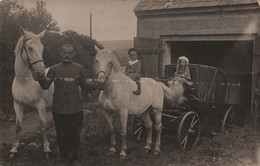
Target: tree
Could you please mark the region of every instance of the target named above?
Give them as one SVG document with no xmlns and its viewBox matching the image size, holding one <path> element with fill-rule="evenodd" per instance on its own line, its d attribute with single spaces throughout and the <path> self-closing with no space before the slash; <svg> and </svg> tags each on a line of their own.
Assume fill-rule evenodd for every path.
<svg viewBox="0 0 260 166">
<path fill-rule="evenodd" d="M 70 30 L 66 31 L 61 34 L 57 33 L 59 29 L 57 22 L 53 20 L 52 16 L 46 9 L 46 2 L 38 1 L 36 3 L 36 8 L 29 10 L 22 6 L 16 1 L 11 1 L 5 0 L 0 3 L 0 49 L 0 75 L 1 73 L 0 82 L 0 113 L 8 114 L 13 113 L 13 99 L 11 93 L 11 87 L 14 76 L 14 62 L 15 58 L 14 51 L 16 44 L 20 36 L 19 27 L 20 26 L 37 34 L 43 30 L 47 29 L 47 33 L 45 35 L 42 39 L 42 42 L 44 46 L 43 57 L 46 60 L 45 63 L 48 67 L 60 62 L 61 58 L 60 54 L 62 45 L 69 43 L 75 47 L 75 61 L 83 65 L 86 70 L 87 77 L 93 77 L 94 73 L 93 68 L 94 56 L 96 52 L 93 45 L 97 42 L 85 35 L 81 35 L 74 31 Z"/>
<path fill-rule="evenodd" d="M 11 93 L 11 89 L 12 81 L 14 77 L 14 62 L 15 58 L 14 51 L 16 44 L 20 36 L 21 36 L 19 30 L 19 26 L 23 26 L 26 29 L 32 30 L 35 34 L 45 29 L 58 32 L 59 30 L 56 22 L 52 18 L 51 14 L 47 12 L 45 6 L 45 2 L 37 1 L 35 9 L 27 10 L 24 6 L 20 5 L 17 1 L 11 1 L 5 0 L 0 2 L 0 18 L 2 18 L 0 22 L 0 67 L 0 76 L 1 74 L 0 83 L 0 100 L 1 104 L 0 106 L 0 110 L 8 114 L 13 111 L 13 101 Z"/>
<path fill-rule="evenodd" d="M 58 28 L 57 23 L 54 19 L 53 21 L 52 15 L 46 10 L 46 2 L 40 1 L 36 1 L 36 8 L 31 9 L 29 13 L 30 13 L 29 18 L 31 23 L 30 26 L 31 26 L 30 28 L 33 32 L 38 33 L 39 33 L 44 30 L 47 29 L 47 31 L 52 32 L 56 32 L 60 31 L 59 26 Z"/>
<path fill-rule="evenodd" d="M 11 93 L 11 85 L 14 75 L 14 70 L 13 66 L 15 57 L 14 55 L 14 51 L 15 45 L 20 35 L 19 33 L 18 26 L 18 22 L 19 18 L 25 16 L 27 11 L 23 6 L 18 5 L 18 3 L 14 1 L 2 1 L 0 4 L 0 14 L 3 19 L 2 19 L 0 31 L 0 76 L 1 74 L 0 83 L 0 103 L 1 101 L 0 110 L 1 110 L 8 114 L 13 111 L 12 105 L 12 101 L 13 101 Z"/>
<path fill-rule="evenodd" d="M 74 54 L 76 54 L 75 59 L 75 61 L 81 64 L 85 69 L 87 77 L 93 77 L 94 75 L 94 65 L 93 67 L 94 61 L 94 57 L 96 53 L 94 46 L 96 42 L 89 37 L 85 35 L 81 35 L 74 31 L 70 30 L 69 30 L 62 33 L 64 39 L 64 43 L 68 43 L 72 44 L 75 48 Z"/>
</svg>

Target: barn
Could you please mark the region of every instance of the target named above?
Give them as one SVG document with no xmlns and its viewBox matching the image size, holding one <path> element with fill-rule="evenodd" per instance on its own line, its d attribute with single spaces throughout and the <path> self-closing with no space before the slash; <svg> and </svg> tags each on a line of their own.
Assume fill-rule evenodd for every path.
<svg viewBox="0 0 260 166">
<path fill-rule="evenodd" d="M 141 0 L 134 9 L 135 14 L 137 18 L 137 35 L 134 39 L 134 47 L 138 49 L 144 58 L 145 75 L 152 78 L 165 75 L 165 66 L 176 62 L 179 56 L 184 55 L 188 57 L 191 63 L 207 65 L 217 67 L 226 70 L 229 76 L 229 103 L 234 104 L 239 104 L 241 109 L 247 113 L 245 114 L 255 118 L 253 122 L 256 122 L 256 118 L 260 115 L 258 106 L 259 100 L 259 87 L 260 83 L 259 79 L 260 63 L 260 39 L 259 35 L 260 29 L 260 7 L 257 0 Z"/>
</svg>

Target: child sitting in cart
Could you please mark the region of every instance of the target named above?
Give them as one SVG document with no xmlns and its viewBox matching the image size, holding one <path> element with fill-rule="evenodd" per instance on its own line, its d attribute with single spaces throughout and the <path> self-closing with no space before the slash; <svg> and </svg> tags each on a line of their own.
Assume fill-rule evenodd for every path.
<svg viewBox="0 0 260 166">
<path fill-rule="evenodd" d="M 189 62 L 188 58 L 184 56 L 180 56 L 177 61 L 176 71 L 174 75 L 174 76 L 169 83 L 170 84 L 176 84 L 178 82 L 182 83 L 184 82 L 188 84 L 189 85 L 193 85 L 191 81 L 190 83 L 191 80 L 189 67 L 188 66 Z"/>
<path fill-rule="evenodd" d="M 188 66 L 189 62 L 188 58 L 184 56 L 180 56 L 177 61 L 178 64 L 177 65 L 175 74 L 173 79 L 176 80 L 180 79 L 182 78 L 188 80 L 186 81 L 190 81 L 191 80 L 189 68 Z"/>
</svg>

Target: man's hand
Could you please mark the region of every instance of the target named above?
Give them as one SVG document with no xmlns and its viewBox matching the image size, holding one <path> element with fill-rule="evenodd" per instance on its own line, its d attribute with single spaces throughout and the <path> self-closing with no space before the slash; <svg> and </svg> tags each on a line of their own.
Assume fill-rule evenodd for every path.
<svg viewBox="0 0 260 166">
<path fill-rule="evenodd" d="M 45 81 L 46 80 L 45 76 L 41 77 L 40 77 L 36 80 L 39 81 Z M 47 77 L 47 79 L 48 79 L 48 78 Z"/>
</svg>

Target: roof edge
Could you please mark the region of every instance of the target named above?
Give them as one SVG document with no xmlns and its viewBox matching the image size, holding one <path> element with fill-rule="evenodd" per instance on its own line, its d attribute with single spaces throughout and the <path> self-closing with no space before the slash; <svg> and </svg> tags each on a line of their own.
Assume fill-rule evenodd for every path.
<svg viewBox="0 0 260 166">
<path fill-rule="evenodd" d="M 152 16 L 157 15 L 155 16 L 162 15 L 168 15 L 187 14 L 202 13 L 221 12 L 233 12 L 238 11 L 253 10 L 260 11 L 260 7 L 257 2 L 255 3 L 244 5 L 238 5 L 220 6 L 203 7 L 189 8 L 185 8 L 167 9 L 149 10 L 138 11 L 134 11 L 134 12 L 137 17 L 148 16 Z"/>
</svg>

